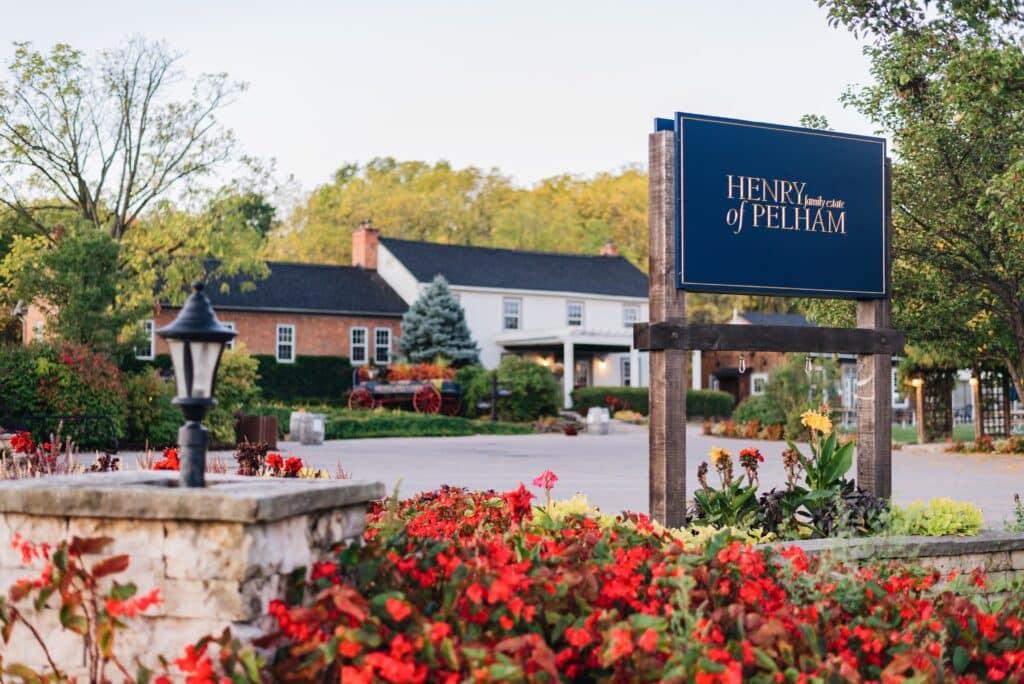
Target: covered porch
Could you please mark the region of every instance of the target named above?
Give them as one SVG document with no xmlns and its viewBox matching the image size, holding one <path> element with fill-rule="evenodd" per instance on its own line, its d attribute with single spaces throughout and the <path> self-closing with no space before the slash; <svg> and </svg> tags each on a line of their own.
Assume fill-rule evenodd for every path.
<svg viewBox="0 0 1024 684">
<path fill-rule="evenodd" d="M 632 346 L 632 331 L 628 329 L 616 330 L 590 330 L 580 327 L 571 326 L 557 329 L 507 332 L 494 339 L 506 352 L 533 359 L 552 370 L 557 376 L 560 369 L 563 392 L 563 406 L 567 409 L 572 408 L 572 390 L 578 387 L 596 385 L 627 385 L 636 387 L 641 385 L 640 353 Z"/>
</svg>

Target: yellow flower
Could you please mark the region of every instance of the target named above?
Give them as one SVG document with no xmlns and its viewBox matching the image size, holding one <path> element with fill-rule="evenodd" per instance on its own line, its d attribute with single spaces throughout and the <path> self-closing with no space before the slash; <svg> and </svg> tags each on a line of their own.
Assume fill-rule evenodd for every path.
<svg viewBox="0 0 1024 684">
<path fill-rule="evenodd" d="M 723 459 L 728 460 L 731 458 L 731 454 L 725 449 L 716 446 L 712 448 L 709 453 L 709 457 L 713 465 L 717 468 L 719 464 Z"/>
<path fill-rule="evenodd" d="M 813 410 L 809 410 L 802 415 L 801 423 L 806 427 L 812 430 L 820 432 L 826 437 L 832 432 L 832 422 L 828 416 Z"/>
</svg>

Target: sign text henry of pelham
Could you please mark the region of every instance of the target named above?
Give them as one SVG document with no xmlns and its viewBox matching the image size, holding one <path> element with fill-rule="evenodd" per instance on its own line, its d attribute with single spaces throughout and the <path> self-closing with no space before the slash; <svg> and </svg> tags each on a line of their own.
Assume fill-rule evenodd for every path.
<svg viewBox="0 0 1024 684">
<path fill-rule="evenodd" d="M 845 201 L 837 199 L 827 199 L 821 196 L 811 197 L 805 194 L 806 182 L 726 174 L 728 199 L 740 200 L 739 205 L 728 210 L 725 217 L 727 225 L 733 228 L 733 234 L 738 234 L 747 226 L 757 229 L 775 229 L 795 231 L 831 233 L 845 235 Z"/>
</svg>

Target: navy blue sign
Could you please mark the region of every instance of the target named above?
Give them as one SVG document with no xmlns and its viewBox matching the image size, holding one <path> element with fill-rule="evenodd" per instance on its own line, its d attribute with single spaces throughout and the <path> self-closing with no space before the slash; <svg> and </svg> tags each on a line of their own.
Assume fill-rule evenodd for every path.
<svg viewBox="0 0 1024 684">
<path fill-rule="evenodd" d="M 868 299 L 888 297 L 888 235 L 886 225 L 885 139 L 681 113 L 677 113 L 673 123 L 678 145 L 676 178 L 678 287 L 694 291 Z M 670 121 L 657 120 L 657 129 L 667 128 Z"/>
</svg>

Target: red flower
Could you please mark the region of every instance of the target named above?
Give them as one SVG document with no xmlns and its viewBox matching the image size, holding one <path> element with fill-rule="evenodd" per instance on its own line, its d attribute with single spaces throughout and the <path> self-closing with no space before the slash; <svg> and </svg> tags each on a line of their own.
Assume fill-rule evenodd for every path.
<svg viewBox="0 0 1024 684">
<path fill-rule="evenodd" d="M 630 632 L 628 628 L 614 628 L 611 633 L 611 646 L 609 654 L 613 662 L 620 658 L 632 654 L 634 649 Z"/>
<path fill-rule="evenodd" d="M 168 447 L 163 450 L 163 460 L 156 462 L 153 466 L 153 470 L 172 470 L 176 471 L 180 470 L 179 453 L 177 448 Z"/>
<path fill-rule="evenodd" d="M 765 461 L 764 457 L 758 449 L 754 448 L 747 448 L 740 451 L 740 457 L 747 456 L 755 458 L 758 462 L 763 462 Z"/>
<path fill-rule="evenodd" d="M 284 459 L 279 453 L 268 453 L 265 460 L 266 467 L 273 470 L 281 470 L 284 466 Z"/>
<path fill-rule="evenodd" d="M 409 615 L 411 611 L 408 604 L 404 601 L 393 598 L 388 598 L 385 605 L 387 611 L 396 622 L 401 622 Z"/>
<path fill-rule="evenodd" d="M 294 457 L 288 457 L 285 461 L 283 466 L 286 476 L 296 477 L 303 468 L 303 464 L 300 458 Z"/>
<path fill-rule="evenodd" d="M 334 576 L 337 572 L 337 565 L 332 562 L 318 562 L 313 564 L 313 569 L 310 577 L 313 582 L 319 579 Z"/>
<path fill-rule="evenodd" d="M 112 616 L 118 616 L 135 617 L 140 613 L 145 611 L 151 606 L 160 604 L 162 602 L 159 596 L 159 589 L 153 589 L 150 593 L 138 598 L 120 600 L 112 599 L 108 599 L 105 603 L 108 614 Z"/>
<path fill-rule="evenodd" d="M 581 648 L 591 643 L 593 640 L 589 632 L 585 629 L 580 629 L 572 627 L 567 627 L 565 631 L 565 635 L 568 642 L 573 646 L 577 648 Z"/>
<path fill-rule="evenodd" d="M 450 624 L 443 622 L 435 622 L 431 624 L 430 633 L 430 639 L 433 641 L 439 641 L 450 635 L 452 630 Z"/>
<path fill-rule="evenodd" d="M 660 640 L 658 633 L 652 628 L 648 628 L 640 638 L 637 643 L 643 650 L 649 653 L 655 651 L 657 648 Z"/>
<path fill-rule="evenodd" d="M 14 452 L 27 454 L 34 451 L 35 447 L 34 443 L 29 432 L 23 431 L 13 435 L 10 440 L 10 446 Z"/>
</svg>

